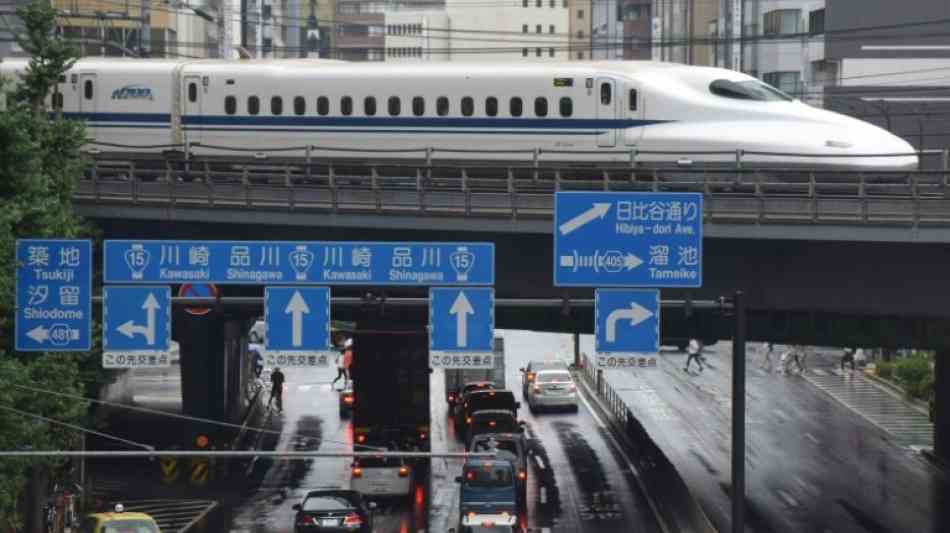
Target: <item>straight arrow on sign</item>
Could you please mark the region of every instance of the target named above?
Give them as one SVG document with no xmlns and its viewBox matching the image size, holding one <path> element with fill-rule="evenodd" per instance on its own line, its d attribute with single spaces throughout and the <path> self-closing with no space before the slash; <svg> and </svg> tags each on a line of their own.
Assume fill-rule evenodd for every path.
<svg viewBox="0 0 950 533">
<path fill-rule="evenodd" d="M 467 327 L 468 315 L 474 315 L 474 310 L 469 301 L 465 295 L 464 291 L 460 291 L 458 296 L 449 311 L 449 313 L 456 316 L 457 323 L 456 340 L 456 346 L 460 348 L 464 348 L 468 346 L 467 333 Z"/>
<path fill-rule="evenodd" d="M 303 314 L 310 314 L 310 309 L 300 292 L 295 290 L 284 312 L 288 314 L 292 314 L 292 339 L 291 343 L 293 347 L 301 347 L 303 344 L 302 334 L 303 328 Z"/>
<path fill-rule="evenodd" d="M 631 327 L 635 326 L 652 317 L 653 313 L 635 302 L 631 302 L 630 308 L 615 309 L 607 316 L 606 323 L 606 342 L 616 342 L 616 323 L 621 320 L 629 319 Z"/>
<path fill-rule="evenodd" d="M 147 345 L 154 345 L 156 333 L 156 310 L 160 308 L 159 304 L 153 293 L 150 292 L 142 306 L 147 312 L 147 319 L 146 326 L 135 325 L 133 320 L 129 320 L 118 327 L 117 330 L 124 335 L 131 338 L 137 333 L 142 334 L 146 339 Z"/>
</svg>

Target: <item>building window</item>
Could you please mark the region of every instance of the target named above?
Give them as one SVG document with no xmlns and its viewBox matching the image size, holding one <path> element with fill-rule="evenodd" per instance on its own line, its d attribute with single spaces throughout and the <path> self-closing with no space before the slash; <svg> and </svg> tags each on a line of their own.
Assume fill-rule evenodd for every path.
<svg viewBox="0 0 950 533">
<path fill-rule="evenodd" d="M 536 57 L 541 57 L 541 48 L 539 47 L 537 47 L 535 51 L 536 55 Z"/>
<path fill-rule="evenodd" d="M 224 104 L 225 112 L 228 115 L 234 115 L 236 112 L 236 98 L 233 96 L 226 96 Z"/>
<path fill-rule="evenodd" d="M 527 33 L 528 31 L 528 26 L 527 24 L 523 24 L 522 29 L 523 33 Z"/>
<path fill-rule="evenodd" d="M 255 96 L 248 97 L 247 105 L 248 113 L 251 115 L 258 115 L 260 107 L 259 97 Z"/>
<path fill-rule="evenodd" d="M 538 8 L 542 7 L 542 0 L 536 0 L 536 7 Z"/>
<path fill-rule="evenodd" d="M 549 57 L 554 57 L 555 55 L 554 48 L 552 47 L 550 47 L 548 51 L 549 51 Z"/>
<path fill-rule="evenodd" d="M 548 101 L 546 97 L 537 97 L 534 103 L 534 107 L 535 115 L 539 117 L 546 117 L 548 113 Z"/>
<path fill-rule="evenodd" d="M 813 35 L 821 34 L 825 32 L 825 8 L 809 12 L 809 32 Z"/>
<path fill-rule="evenodd" d="M 768 12 L 764 15 L 764 35 L 794 34 L 799 32 L 799 23 L 801 15 L 800 10 L 794 9 L 786 9 L 782 10 L 775 10 Z"/>
<path fill-rule="evenodd" d="M 562 0 L 562 8 L 566 9 L 569 7 L 568 2 L 568 0 Z"/>
<path fill-rule="evenodd" d="M 554 34 L 555 32 L 555 26 L 553 25 L 549 25 L 549 32 L 550 34 Z"/>
<path fill-rule="evenodd" d="M 375 97 L 369 96 L 364 98 L 364 115 L 369 116 L 374 116 L 376 113 L 376 101 Z"/>
<path fill-rule="evenodd" d="M 282 115 L 282 98 L 278 96 L 273 96 L 271 100 L 271 111 L 273 115 Z"/>
<path fill-rule="evenodd" d="M 796 95 L 800 93 L 800 83 L 801 79 L 800 72 L 796 71 L 779 71 L 777 72 L 768 72 L 763 74 L 763 81 L 790 95 Z"/>
<path fill-rule="evenodd" d="M 526 8 L 528 7 L 528 0 L 523 0 L 523 7 Z"/>
<path fill-rule="evenodd" d="M 425 101 L 424 97 L 420 96 L 413 97 L 412 106 L 413 114 L 416 116 L 420 116 L 424 115 L 425 109 Z"/>
<path fill-rule="evenodd" d="M 197 83 L 191 82 L 188 86 L 188 98 L 189 102 L 194 103 L 197 101 L 197 96 L 198 92 L 197 87 Z"/>
<path fill-rule="evenodd" d="M 467 96 L 462 98 L 461 103 L 461 111 L 463 116 L 471 116 L 474 112 L 474 101 L 472 97 Z"/>
<path fill-rule="evenodd" d="M 392 96 L 388 100 L 388 111 L 391 116 L 396 116 L 400 115 L 401 109 L 401 102 L 399 97 Z"/>
<path fill-rule="evenodd" d="M 555 8 L 556 6 L 556 0 L 550 0 L 550 8 Z"/>
<path fill-rule="evenodd" d="M 449 112 L 449 101 L 448 97 L 442 96 L 437 99 L 437 112 L 438 116 L 446 116 Z"/>
<path fill-rule="evenodd" d="M 294 113 L 297 115 L 304 115 L 306 109 L 305 100 L 303 96 L 298 96 L 294 98 Z"/>
<path fill-rule="evenodd" d="M 537 24 L 536 27 L 536 33 L 540 34 L 541 32 L 542 34 L 542 26 L 541 24 Z"/>
<path fill-rule="evenodd" d="M 638 105 L 638 91 L 635 89 L 629 89 L 629 101 L 628 106 L 630 111 L 637 111 Z"/>
<path fill-rule="evenodd" d="M 622 15 L 621 20 L 628 21 L 635 21 L 640 19 L 643 15 L 643 6 L 639 5 L 623 5 L 622 8 Z"/>
<path fill-rule="evenodd" d="M 527 57 L 528 55 L 528 48 L 524 48 L 523 47 L 522 52 L 523 57 Z"/>
<path fill-rule="evenodd" d="M 582 39 L 584 38 L 584 34 L 583 30 L 578 30 L 577 33 L 577 39 Z"/>
<path fill-rule="evenodd" d="M 84 97 L 87 101 L 93 99 L 94 92 L 93 91 L 93 80 L 86 80 L 84 83 Z"/>
<path fill-rule="evenodd" d="M 342 115 L 348 116 L 352 114 L 353 110 L 353 102 L 352 97 L 346 96 L 341 98 L 340 110 Z"/>
<path fill-rule="evenodd" d="M 262 38 L 262 54 L 266 55 L 267 54 L 272 52 L 273 48 L 273 38 Z"/>
<path fill-rule="evenodd" d="M 571 117 L 573 112 L 573 103 L 571 97 L 562 97 L 559 101 L 559 112 L 562 117 Z"/>
<path fill-rule="evenodd" d="M 329 111 L 329 100 L 326 96 L 322 96 L 317 98 L 317 113 L 322 116 L 328 115 Z"/>
<path fill-rule="evenodd" d="M 580 51 L 578 52 L 577 53 L 577 59 L 579 60 L 583 60 L 584 58 L 584 53 Z"/>
<path fill-rule="evenodd" d="M 584 10 L 582 9 L 578 9 L 577 14 L 577 19 L 584 19 Z"/>
<path fill-rule="evenodd" d="M 612 87 L 610 83 L 605 82 L 601 84 L 600 93 L 600 98 L 602 105 L 610 105 L 612 100 Z"/>
<path fill-rule="evenodd" d="M 520 117 L 523 112 L 523 103 L 521 97 L 512 97 L 510 100 L 510 109 L 509 109 L 511 117 Z"/>
<path fill-rule="evenodd" d="M 488 116 L 493 117 L 497 115 L 498 111 L 498 101 L 496 97 L 487 97 L 485 101 L 485 114 Z"/>
</svg>

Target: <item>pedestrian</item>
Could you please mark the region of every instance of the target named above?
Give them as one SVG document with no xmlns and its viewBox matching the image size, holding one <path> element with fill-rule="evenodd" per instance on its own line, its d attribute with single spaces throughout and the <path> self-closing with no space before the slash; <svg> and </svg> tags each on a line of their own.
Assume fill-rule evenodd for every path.
<svg viewBox="0 0 950 533">
<path fill-rule="evenodd" d="M 785 374 L 789 374 L 789 366 L 794 362 L 798 368 L 800 373 L 804 372 L 805 370 L 804 360 L 806 355 L 803 346 L 793 346 L 782 355 L 783 369 Z"/>
<path fill-rule="evenodd" d="M 841 371 L 843 372 L 845 369 L 845 365 L 849 363 L 851 367 L 852 373 L 855 369 L 855 365 L 854 350 L 851 348 L 845 348 L 840 362 Z"/>
<path fill-rule="evenodd" d="M 263 369 L 263 358 L 260 353 L 257 349 L 252 349 L 251 353 L 253 364 L 253 369 L 256 377 L 260 379 Z"/>
<path fill-rule="evenodd" d="M 349 379 L 349 362 L 352 358 L 352 339 L 346 339 L 341 335 L 337 335 L 336 342 L 340 351 L 336 358 L 336 362 L 338 373 L 332 382 L 332 386 L 335 386 L 336 382 L 342 377 L 344 380 L 344 389 Z"/>
<path fill-rule="evenodd" d="M 271 383 L 272 385 L 269 403 L 272 402 L 276 399 L 276 404 L 279 412 L 282 412 L 282 395 L 285 378 L 279 367 L 275 367 L 275 368 L 271 375 Z"/>
<path fill-rule="evenodd" d="M 688 373 L 692 361 L 695 359 L 701 373 L 703 370 L 703 365 L 701 355 L 701 351 L 702 349 L 700 343 L 695 339 L 691 339 L 687 348 L 688 356 L 684 371 Z"/>
<path fill-rule="evenodd" d="M 771 341 L 764 344 L 762 351 L 763 351 L 763 359 L 760 365 L 760 369 L 765 369 L 769 372 L 771 372 L 773 367 L 772 366 L 771 356 L 774 349 L 774 345 Z"/>
</svg>

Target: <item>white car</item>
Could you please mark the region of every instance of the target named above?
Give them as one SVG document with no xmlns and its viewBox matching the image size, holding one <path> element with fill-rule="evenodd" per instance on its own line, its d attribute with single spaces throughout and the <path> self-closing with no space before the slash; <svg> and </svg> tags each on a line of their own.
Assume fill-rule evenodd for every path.
<svg viewBox="0 0 950 533">
<path fill-rule="evenodd" d="M 527 400 L 531 413 L 541 408 L 565 407 L 576 412 L 578 408 L 576 386 L 569 371 L 560 369 L 538 371 L 532 384 L 528 391 Z"/>
</svg>

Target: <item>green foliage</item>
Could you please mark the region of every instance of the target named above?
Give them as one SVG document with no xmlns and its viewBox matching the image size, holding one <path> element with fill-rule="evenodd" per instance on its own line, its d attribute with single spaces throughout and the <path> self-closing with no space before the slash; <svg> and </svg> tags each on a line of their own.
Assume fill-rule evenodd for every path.
<svg viewBox="0 0 950 533">
<path fill-rule="evenodd" d="M 23 78 L 23 82 L 18 95 L 19 99 L 27 102 L 34 111 L 39 112 L 43 110 L 44 100 L 61 76 L 65 72 L 73 65 L 78 57 L 76 50 L 64 41 L 54 37 L 56 30 L 56 12 L 48 0 L 35 0 L 27 6 L 17 9 L 17 14 L 22 20 L 26 29 L 24 33 L 17 36 L 17 43 L 33 58 Z"/>
<path fill-rule="evenodd" d="M 876 363 L 876 371 L 878 376 L 884 379 L 893 379 L 895 367 L 895 363 L 891 362 L 886 362 L 883 361 Z"/>
</svg>

